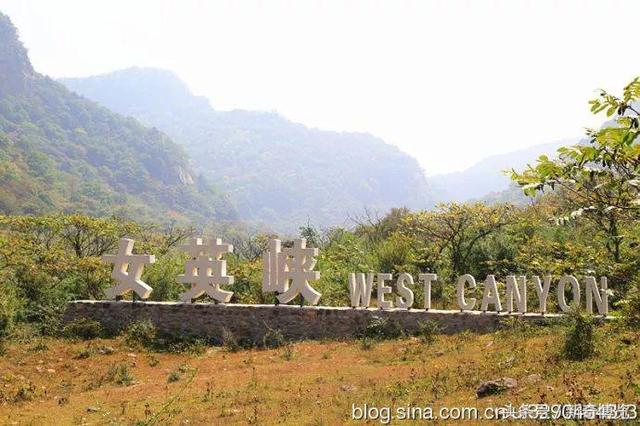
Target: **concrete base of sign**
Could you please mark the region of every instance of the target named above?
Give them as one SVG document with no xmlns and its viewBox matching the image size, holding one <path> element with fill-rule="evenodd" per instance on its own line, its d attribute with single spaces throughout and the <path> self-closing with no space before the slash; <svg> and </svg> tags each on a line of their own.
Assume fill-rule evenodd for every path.
<svg viewBox="0 0 640 426">
<path fill-rule="evenodd" d="M 471 311 L 413 310 L 398 309 L 384 310 L 369 308 L 359 308 L 312 306 L 223 304 L 167 302 L 94 301 L 72 301 L 67 306 L 64 318 L 64 323 L 83 318 L 99 321 L 107 331 L 116 333 L 125 329 L 133 322 L 148 319 L 155 325 L 159 332 L 180 335 L 206 338 L 218 343 L 222 342 L 223 330 L 227 329 L 239 340 L 255 343 L 261 343 L 264 335 L 271 330 L 279 330 L 287 340 L 322 339 L 341 339 L 359 337 L 370 322 L 376 318 L 387 318 L 390 327 L 400 327 L 408 333 L 418 332 L 420 322 L 432 321 L 438 324 L 443 332 L 448 334 L 466 331 L 484 333 L 496 330 L 504 320 L 510 317 L 518 317 L 528 322 L 541 323 L 556 321 L 563 316 L 556 314 L 513 314 Z"/>
</svg>

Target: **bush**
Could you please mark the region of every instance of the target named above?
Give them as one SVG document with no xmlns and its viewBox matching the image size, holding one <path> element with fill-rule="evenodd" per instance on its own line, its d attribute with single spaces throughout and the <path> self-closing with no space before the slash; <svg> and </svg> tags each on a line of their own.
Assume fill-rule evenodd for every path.
<svg viewBox="0 0 640 426">
<path fill-rule="evenodd" d="M 240 351 L 241 347 L 237 340 L 235 336 L 231 331 L 226 328 L 223 328 L 222 344 L 227 351 L 231 352 L 235 352 Z"/>
<path fill-rule="evenodd" d="M 500 322 L 500 330 L 505 333 L 517 333 L 523 335 L 531 335 L 536 330 L 532 323 L 524 319 L 520 316 L 512 315 L 505 318 Z"/>
<path fill-rule="evenodd" d="M 565 336 L 564 344 L 562 352 L 565 358 L 573 360 L 583 360 L 593 355 L 595 351 L 595 322 L 592 316 L 585 314 L 575 308 L 569 315 L 569 324 Z"/>
<path fill-rule="evenodd" d="M 265 348 L 272 349 L 279 348 L 286 345 L 286 341 L 281 331 L 277 330 L 269 329 L 263 337 L 263 345 Z"/>
<path fill-rule="evenodd" d="M 183 353 L 187 353 L 193 355 L 198 355 L 204 353 L 208 341 L 191 335 L 176 334 L 158 331 L 149 319 L 131 323 L 124 334 L 125 338 L 125 343 L 132 348 L 144 348 L 156 352 Z"/>
<path fill-rule="evenodd" d="M 620 302 L 622 309 L 623 321 L 627 326 L 635 328 L 640 327 L 640 290 L 636 287 L 631 290 L 625 299 Z"/>
<path fill-rule="evenodd" d="M 377 340 L 391 339 L 400 337 L 403 333 L 402 329 L 398 323 L 394 321 L 390 321 L 386 318 L 378 317 L 374 316 L 367 325 L 364 331 L 364 337 Z"/>
<path fill-rule="evenodd" d="M 134 382 L 134 378 L 130 371 L 129 365 L 125 363 L 120 363 L 112 366 L 107 373 L 105 377 L 106 381 L 112 382 L 121 385 L 128 386 Z"/>
<path fill-rule="evenodd" d="M 360 340 L 361 348 L 362 350 L 367 351 L 371 350 L 373 347 L 375 343 L 375 341 L 371 338 L 365 336 Z"/>
<path fill-rule="evenodd" d="M 284 346 L 282 354 L 283 359 L 290 361 L 294 358 L 295 354 L 294 347 L 292 343 L 288 343 L 284 345 Z"/>
<path fill-rule="evenodd" d="M 11 292 L 6 292 L 4 289 L 0 294 L 0 340 L 6 338 L 12 331 L 17 310 L 17 303 Z"/>
<path fill-rule="evenodd" d="M 83 318 L 72 321 L 64 326 L 62 332 L 63 336 L 70 338 L 80 338 L 86 340 L 93 339 L 101 336 L 104 331 L 100 322 L 93 320 Z"/>
<path fill-rule="evenodd" d="M 0 305 L 0 340 L 4 339 L 10 334 L 13 327 L 13 316 L 11 312 L 7 312 L 3 309 L 4 307 Z"/>
<path fill-rule="evenodd" d="M 181 372 L 178 370 L 174 370 L 168 375 L 167 382 L 169 383 L 173 383 L 179 381 L 181 378 Z"/>
<path fill-rule="evenodd" d="M 129 346 L 136 347 L 143 347 L 147 348 L 152 347 L 155 342 L 157 334 L 156 328 L 149 319 L 131 323 L 127 329 L 125 335 L 125 341 Z"/>
<path fill-rule="evenodd" d="M 158 352 L 181 353 L 187 353 L 191 355 L 199 355 L 205 352 L 207 343 L 205 340 L 191 336 L 174 335 L 162 334 L 159 338 L 158 337 L 150 348 Z"/>
<path fill-rule="evenodd" d="M 440 328 L 436 322 L 428 320 L 424 322 L 420 321 L 418 323 L 418 335 L 422 343 L 429 344 L 433 343 L 435 339 L 436 335 L 440 333 Z"/>
</svg>

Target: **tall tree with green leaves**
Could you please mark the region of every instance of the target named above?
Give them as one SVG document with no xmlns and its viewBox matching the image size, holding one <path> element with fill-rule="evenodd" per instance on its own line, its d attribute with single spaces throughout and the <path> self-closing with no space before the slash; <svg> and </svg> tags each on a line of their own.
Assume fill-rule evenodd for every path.
<svg viewBox="0 0 640 426">
<path fill-rule="evenodd" d="M 559 148 L 557 160 L 542 155 L 535 164 L 520 173 L 512 169 L 511 178 L 522 187 L 526 195 L 533 196 L 548 189 L 560 190 L 570 209 L 566 216 L 558 218 L 559 223 L 583 217 L 592 222 L 604 235 L 606 249 L 616 263 L 621 261 L 621 250 L 624 239 L 622 228 L 624 224 L 638 219 L 640 215 L 640 145 L 638 141 L 640 110 L 638 103 L 640 96 L 640 76 L 625 87 L 620 98 L 602 90 L 597 98 L 590 101 L 591 110 L 595 115 L 604 112 L 609 119 L 600 129 L 587 129 L 588 143 Z"/>
</svg>

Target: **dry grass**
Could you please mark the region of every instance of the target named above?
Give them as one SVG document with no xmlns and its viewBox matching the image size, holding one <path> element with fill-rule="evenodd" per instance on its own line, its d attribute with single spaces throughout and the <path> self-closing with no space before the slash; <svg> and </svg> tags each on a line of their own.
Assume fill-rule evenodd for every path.
<svg viewBox="0 0 640 426">
<path fill-rule="evenodd" d="M 209 348 L 201 355 L 130 352 L 122 339 L 79 341 L 44 339 L 27 343 L 8 343 L 0 360 L 0 424 L 291 424 L 328 425 L 349 423 L 352 404 L 460 406 L 484 407 L 509 403 L 612 402 L 638 403 L 640 387 L 640 341 L 637 333 L 626 332 L 622 334 L 602 328 L 598 353 L 594 358 L 580 362 L 566 361 L 557 356 L 563 338 L 557 327 L 527 331 L 504 331 L 486 335 L 460 334 L 453 336 L 437 336 L 433 343 L 426 344 L 415 338 L 378 342 L 366 351 L 359 342 L 304 342 L 273 350 L 243 350 L 231 353 L 216 347 Z M 504 377 L 517 378 L 519 386 L 494 396 L 477 399 L 475 391 L 481 381 Z"/>
</svg>

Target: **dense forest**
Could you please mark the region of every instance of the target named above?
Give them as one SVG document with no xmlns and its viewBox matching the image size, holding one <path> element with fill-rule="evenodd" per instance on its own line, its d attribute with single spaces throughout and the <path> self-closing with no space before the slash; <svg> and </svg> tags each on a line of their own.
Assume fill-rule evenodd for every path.
<svg viewBox="0 0 640 426">
<path fill-rule="evenodd" d="M 603 128 L 587 131 L 588 142 L 559 149 L 555 160 L 543 155 L 525 170 L 512 172 L 512 180 L 532 199 L 529 205 L 517 206 L 507 203 L 443 204 L 432 210 L 413 211 L 398 207 L 382 217 L 362 215 L 354 228 L 334 227 L 320 230 L 309 224 L 299 227 L 299 234 L 307 239 L 309 246 L 321 248 L 317 268 L 321 273 L 321 280 L 314 285 L 322 294 L 322 304 L 346 306 L 349 301 L 346 279 L 349 272 L 385 271 L 391 273 L 437 271 L 440 279 L 433 291 L 434 307 L 453 308 L 454 283 L 459 275 L 469 273 L 478 277 L 493 273 L 502 284 L 508 274 L 548 275 L 557 276 L 566 274 L 608 276 L 614 313 L 634 325 L 640 324 L 640 230 L 638 223 L 640 208 L 640 145 L 637 140 L 640 115 L 635 105 L 640 97 L 640 78 L 626 86 L 620 98 L 604 92 L 590 103 L 593 113 L 605 112 L 609 119 Z M 31 325 L 46 333 L 56 329 L 64 302 L 74 298 L 100 298 L 109 281 L 109 266 L 99 262 L 99 255 L 114 251 L 119 237 L 128 236 L 140 240 L 139 251 L 158 255 L 158 262 L 147 268 L 143 279 L 154 288 L 151 298 L 155 300 L 176 300 L 183 287 L 174 278 L 182 272 L 185 256 L 176 245 L 196 232 L 192 229 L 175 227 L 165 228 L 112 219 L 100 219 L 77 215 L 3 216 L 0 221 L 0 277 L 6 291 L 0 293 L 1 321 L 5 334 L 17 323 Z M 233 302 L 274 303 L 273 296 L 261 292 L 262 256 L 271 234 L 244 234 L 232 229 L 221 233 L 236 249 L 229 257 L 228 273 L 235 277 Z M 537 301 L 532 296 L 531 305 L 534 309 Z M 418 304 L 422 295 L 416 291 Z"/>
<path fill-rule="evenodd" d="M 145 128 L 135 120 L 115 114 L 96 104 L 72 93 L 61 84 L 34 71 L 14 27 L 5 15 L 0 14 L 0 211 L 7 214 L 83 213 L 100 216 L 115 215 L 141 220 L 206 222 L 215 219 L 234 219 L 235 211 L 226 198 L 210 182 L 191 175 L 187 153 L 158 130 Z"/>
<path fill-rule="evenodd" d="M 57 332 L 64 303 L 71 299 L 102 298 L 104 289 L 110 285 L 110 266 L 100 262 L 100 256 L 114 251 L 121 236 L 137 239 L 137 251 L 156 254 L 158 261 L 145 269 L 144 280 L 153 287 L 152 300 L 175 300 L 184 287 L 175 280 L 183 270 L 185 258 L 178 245 L 190 236 L 215 233 L 236 247 L 228 257 L 228 273 L 235 277 L 233 302 L 274 303 L 273 296 L 261 293 L 261 256 L 272 233 L 247 233 L 234 226 L 202 226 L 207 219 L 233 218 L 234 212 L 225 198 L 200 179 L 192 181 L 185 152 L 160 132 L 113 113 L 68 91 L 60 84 L 34 72 L 9 20 L 3 14 L 0 20 L 0 217 L 0 337 L 26 327 L 43 334 Z M 397 176 L 398 171 L 375 168 L 379 180 L 356 188 L 363 202 L 381 191 L 391 194 L 385 202 L 397 205 L 382 216 L 370 211 L 353 218 L 355 225 L 323 227 L 303 216 L 290 223 L 310 246 L 321 248 L 317 266 L 322 278 L 314 285 L 322 294 L 323 305 L 348 305 L 347 274 L 353 272 L 438 272 L 439 280 L 433 291 L 434 307 L 453 308 L 454 283 L 459 275 L 469 273 L 481 278 L 492 272 L 502 284 L 508 274 L 609 276 L 610 300 L 616 315 L 623 313 L 628 322 L 640 324 L 640 144 L 637 139 L 640 126 L 640 80 L 633 80 L 619 97 L 603 92 L 591 102 L 591 112 L 606 115 L 608 121 L 599 129 L 588 130 L 584 143 L 559 148 L 557 157 L 540 156 L 531 166 L 511 173 L 514 185 L 530 199 L 526 204 L 496 203 L 442 204 L 430 210 L 402 208 L 403 194 L 423 185 L 411 166 L 408 177 Z M 282 119 L 271 115 L 255 116 L 256 130 L 241 131 L 230 123 L 232 113 L 204 132 L 202 140 L 227 131 L 246 142 L 246 160 L 264 173 L 277 159 L 279 180 L 268 180 L 239 167 L 229 181 L 247 179 L 243 184 L 271 198 L 270 185 L 287 186 L 288 192 L 272 202 L 322 210 L 327 199 L 344 204 L 333 182 L 322 190 L 306 185 L 310 163 L 284 165 L 278 151 L 297 155 L 306 150 L 328 149 L 331 157 L 345 140 L 337 134 L 319 148 L 320 134 L 295 125 L 281 126 Z M 216 167 L 232 167 L 239 157 L 224 157 L 225 150 L 207 152 L 209 145 L 199 145 L 200 156 Z M 388 160 L 389 148 L 374 149 L 368 136 L 362 136 L 361 152 L 366 150 L 374 163 Z M 256 136 L 283 130 L 270 160 Z M 358 155 L 338 161 L 343 169 L 324 170 L 339 182 L 344 170 L 363 166 Z M 398 182 L 406 178 L 418 186 L 404 186 Z M 298 141 L 295 150 L 285 143 L 288 139 Z M 201 109 L 210 118 L 217 113 Z M 325 158 L 314 165 L 323 169 Z M 248 198 L 242 209 L 252 208 Z M 198 100 L 202 109 L 209 105 Z"/>
<path fill-rule="evenodd" d="M 60 80 L 70 89 L 117 112 L 137 118 L 144 124 L 157 127 L 183 146 L 192 159 L 195 169 L 219 185 L 233 201 L 242 220 L 262 223 L 275 230 L 296 231 L 296 224 L 308 222 L 323 226 L 348 224 L 347 217 L 360 214 L 366 210 L 383 213 L 393 207 L 426 208 L 433 206 L 433 199 L 425 177 L 416 160 L 378 138 L 367 134 L 323 131 L 292 122 L 276 113 L 237 110 L 231 111 L 215 111 L 205 98 L 194 96 L 181 80 L 167 70 L 133 68 L 99 76 Z"/>
</svg>

